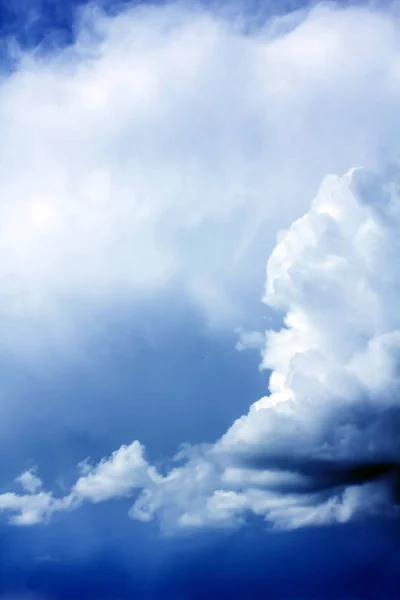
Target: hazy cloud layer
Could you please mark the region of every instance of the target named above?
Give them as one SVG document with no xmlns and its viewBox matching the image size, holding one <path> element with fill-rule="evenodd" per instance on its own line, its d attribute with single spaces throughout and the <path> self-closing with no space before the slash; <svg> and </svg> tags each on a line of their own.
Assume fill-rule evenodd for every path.
<svg viewBox="0 0 400 600">
<path fill-rule="evenodd" d="M 3 342 L 16 340 L 21 318 L 39 338 L 46 329 L 66 340 L 77 298 L 98 306 L 156 292 L 171 280 L 179 282 L 195 301 L 205 308 L 212 321 L 239 324 L 249 293 L 254 299 L 261 291 L 261 268 L 274 244 L 276 232 L 303 213 L 326 172 L 342 173 L 355 164 L 373 166 L 398 149 L 397 108 L 399 104 L 398 27 L 394 17 L 364 9 L 340 10 L 328 5 L 273 21 L 245 35 L 245 18 L 221 18 L 203 10 L 174 5 L 130 9 L 113 18 L 93 9 L 82 14 L 75 46 L 52 54 L 20 53 L 18 70 L 3 80 L 0 89 L 0 177 L 2 189 L 0 245 L 1 314 L 14 324 L 4 329 Z M 42 317 L 41 329 L 34 328 L 30 321 Z"/>
</svg>

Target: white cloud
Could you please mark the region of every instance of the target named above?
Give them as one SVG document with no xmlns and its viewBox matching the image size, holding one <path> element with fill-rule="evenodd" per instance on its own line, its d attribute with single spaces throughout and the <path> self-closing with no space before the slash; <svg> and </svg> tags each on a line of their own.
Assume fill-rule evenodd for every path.
<svg viewBox="0 0 400 600">
<path fill-rule="evenodd" d="M 265 342 L 265 336 L 262 332 L 256 331 L 247 331 L 240 329 L 237 330 L 239 340 L 235 347 L 236 350 L 241 351 L 247 349 L 263 349 Z"/>
<path fill-rule="evenodd" d="M 34 493 L 38 491 L 42 486 L 42 480 L 35 475 L 36 469 L 31 469 L 24 472 L 14 480 L 18 483 L 29 493 Z"/>
<path fill-rule="evenodd" d="M 18 70 L 2 82 L 0 89 L 1 218 L 0 235 L 0 314 L 9 323 L 1 338 L 22 352 L 29 334 L 37 340 L 52 339 L 65 344 L 68 337 L 81 334 L 73 326 L 78 298 L 95 307 L 158 292 L 172 280 L 180 283 L 195 303 L 201 304 L 214 323 L 240 323 L 249 293 L 254 299 L 259 292 L 262 265 L 273 246 L 276 231 L 302 214 L 325 172 L 343 172 L 352 164 L 376 165 L 385 153 L 397 152 L 399 133 L 397 110 L 400 98 L 398 54 L 400 37 L 395 17 L 372 10 L 322 6 L 308 13 L 298 13 L 290 28 L 286 18 L 244 35 L 242 19 L 220 18 L 205 10 L 172 6 L 132 8 L 113 18 L 89 11 L 82 21 L 74 47 L 47 55 L 22 53 Z"/>
<path fill-rule="evenodd" d="M 308 213 L 292 225 L 275 249 L 268 263 L 267 292 L 266 301 L 287 313 L 286 325 L 281 331 L 268 333 L 263 365 L 271 369 L 270 395 L 253 405 L 248 415 L 240 418 L 214 447 L 175 472 L 175 480 L 153 490 L 147 490 L 139 501 L 141 511 L 147 505 L 149 512 L 171 519 L 171 492 L 177 486 L 195 495 L 195 500 L 185 501 L 176 520 L 181 524 L 207 524 L 214 519 L 232 524 L 245 511 L 253 511 L 277 526 L 299 526 L 305 524 L 347 520 L 355 515 L 390 509 L 393 501 L 387 479 L 394 477 L 399 454 L 398 431 L 399 421 L 398 388 L 400 326 L 396 298 L 400 283 L 398 232 L 400 228 L 400 196 L 386 193 L 400 182 L 399 168 L 375 176 L 363 170 L 354 170 L 343 177 L 327 177 Z M 207 476 L 200 489 L 192 474 L 203 460 Z M 375 467 L 383 461 L 391 464 L 387 467 Z M 249 468 L 241 461 L 250 458 Z M 263 457 L 261 466 L 256 462 Z"/>
<path fill-rule="evenodd" d="M 286 527 L 345 520 L 361 514 L 392 509 L 392 499 L 382 478 L 395 476 L 384 465 L 373 471 L 356 466 L 398 460 L 398 387 L 400 326 L 397 305 L 399 285 L 400 175 L 396 165 L 373 175 L 369 169 L 354 169 L 342 177 L 327 176 L 309 211 L 299 220 L 324 173 L 344 173 L 352 165 L 379 167 L 398 153 L 400 82 L 400 28 L 395 15 L 370 9 L 321 6 L 307 14 L 289 31 L 272 39 L 268 28 L 244 35 L 238 26 L 200 11 L 193 15 L 178 7 L 132 10 L 112 19 L 97 16 L 92 23 L 101 41 L 84 28 L 74 48 L 46 58 L 23 57 L 20 68 L 0 89 L 0 138 L 2 194 L 0 244 L 3 316 L 40 314 L 52 323 L 68 310 L 67 297 L 89 298 L 91 302 L 113 302 L 145 292 L 156 293 L 172 275 L 218 322 L 227 311 L 233 321 L 241 313 L 248 284 L 256 289 L 258 261 L 273 247 L 276 229 L 295 223 L 281 234 L 268 262 L 266 302 L 286 315 L 285 328 L 267 334 L 262 366 L 272 370 L 269 395 L 254 404 L 214 446 L 192 448 L 181 464 L 162 477 L 146 460 L 139 442 L 124 446 L 95 466 L 86 464 L 70 494 L 59 500 L 47 492 L 0 495 L 0 509 L 12 513 L 14 523 L 35 523 L 87 501 L 96 502 L 138 494 L 129 516 L 145 521 L 157 516 L 165 528 L 240 524 L 248 511 L 264 517 L 271 525 Z"/>
<path fill-rule="evenodd" d="M 15 525 L 24 526 L 35 525 L 47 521 L 55 512 L 69 510 L 75 508 L 79 505 L 75 498 L 71 496 L 67 496 L 64 498 L 55 498 L 52 493 L 46 492 L 38 492 L 24 495 L 20 495 L 13 493 L 5 493 L 0 495 L 0 511 L 11 513 L 10 522 Z"/>
<path fill-rule="evenodd" d="M 143 455 L 143 447 L 136 441 L 128 446 L 122 446 L 107 459 L 103 459 L 97 466 L 85 469 L 85 474 L 80 477 L 72 489 L 72 494 L 78 498 L 98 502 L 117 497 L 129 496 L 135 488 L 143 488 L 160 478 L 155 469 L 148 464 Z"/>
</svg>

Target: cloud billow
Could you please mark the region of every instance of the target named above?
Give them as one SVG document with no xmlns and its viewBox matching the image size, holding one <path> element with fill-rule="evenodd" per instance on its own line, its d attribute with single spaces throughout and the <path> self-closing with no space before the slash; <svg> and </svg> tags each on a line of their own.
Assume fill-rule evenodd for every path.
<svg viewBox="0 0 400 600">
<path fill-rule="evenodd" d="M 271 369 L 270 394 L 253 405 L 247 415 L 240 418 L 215 445 L 187 448 L 180 457 L 181 464 L 163 476 L 148 463 L 139 442 L 124 446 L 97 465 L 85 465 L 81 476 L 66 497 L 57 500 L 47 491 L 24 496 L 6 494 L 0 497 L 3 510 L 17 511 L 16 522 L 39 522 L 55 512 L 76 508 L 84 502 L 99 502 L 140 493 L 129 514 L 132 518 L 147 521 L 157 516 L 166 529 L 240 524 L 249 511 L 262 516 L 274 526 L 288 527 L 347 520 L 370 514 L 395 514 L 399 500 L 398 375 L 400 333 L 395 301 L 400 271 L 396 221 L 400 216 L 397 189 L 400 180 L 398 168 L 392 168 L 380 176 L 355 168 L 343 177 L 327 177 L 308 213 L 295 222 L 281 238 L 268 263 L 266 301 L 286 312 L 285 325 L 279 332 L 267 332 L 263 366 Z"/>
</svg>

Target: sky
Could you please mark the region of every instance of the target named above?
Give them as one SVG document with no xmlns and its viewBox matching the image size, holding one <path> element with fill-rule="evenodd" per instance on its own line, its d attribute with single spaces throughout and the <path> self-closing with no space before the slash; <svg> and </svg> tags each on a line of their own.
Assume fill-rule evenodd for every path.
<svg viewBox="0 0 400 600">
<path fill-rule="evenodd" d="M 400 318 L 397 311 L 400 275 L 400 2 L 212 1 L 122 1 L 0 0 L 0 454 L 0 600 L 208 600 L 389 600 L 397 598 L 400 581 L 400 404 Z"/>
</svg>

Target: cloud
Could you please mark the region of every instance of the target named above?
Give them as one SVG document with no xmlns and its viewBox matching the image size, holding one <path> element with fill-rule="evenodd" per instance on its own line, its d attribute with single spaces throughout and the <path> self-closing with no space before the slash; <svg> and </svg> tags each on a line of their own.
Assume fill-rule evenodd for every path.
<svg viewBox="0 0 400 600">
<path fill-rule="evenodd" d="M 374 167 L 383 157 L 397 151 L 398 63 L 399 38 L 396 20 L 384 12 L 324 5 L 267 21 L 264 25 L 246 30 L 246 16 L 225 17 L 204 9 L 171 4 L 163 7 L 133 7 L 111 17 L 94 8 L 82 12 L 74 45 L 55 51 L 20 51 L 17 70 L 2 80 L 0 91 L 0 178 L 2 189 L 0 248 L 1 318 L 7 322 L 2 341 L 20 356 L 38 342 L 65 344 L 83 334 L 84 326 L 76 325 L 83 302 L 92 310 L 161 293 L 171 282 L 205 311 L 212 323 L 238 326 L 245 317 L 249 297 L 258 298 L 264 261 L 273 247 L 277 229 L 287 226 L 304 211 L 325 172 L 342 172 L 355 163 Z"/>
<path fill-rule="evenodd" d="M 397 433 L 400 415 L 398 400 L 399 325 L 396 298 L 398 288 L 399 168 L 396 164 L 379 175 L 355 168 L 343 177 L 327 177 L 308 213 L 294 223 L 282 237 L 268 262 L 266 302 L 286 312 L 285 326 L 281 331 L 268 333 L 263 366 L 272 370 L 269 395 L 253 405 L 248 415 L 239 419 L 213 448 L 203 452 L 200 460 L 208 461 L 209 476 L 200 493 L 194 474 L 196 469 L 190 462 L 175 473 L 182 485 L 198 491 L 197 503 L 187 502 L 176 519 L 181 524 L 206 524 L 213 519 L 231 524 L 241 519 L 247 510 L 262 515 L 272 524 L 286 527 L 345 520 L 368 513 L 389 512 L 398 501 L 399 471 L 399 445 Z M 161 489 L 140 498 L 152 513 L 162 513 L 170 499 Z"/>
<path fill-rule="evenodd" d="M 237 351 L 241 351 L 247 349 L 260 349 L 264 347 L 265 341 L 265 337 L 263 333 L 258 331 L 245 331 L 238 329 L 237 331 L 239 339 L 235 347 Z"/>
<path fill-rule="evenodd" d="M 148 464 L 143 455 L 143 447 L 136 441 L 129 446 L 121 446 L 109 459 L 105 459 L 94 467 L 87 466 L 85 474 L 79 478 L 72 490 L 72 494 L 83 500 L 90 500 L 94 502 L 98 502 L 117 497 L 130 496 L 134 488 L 143 488 L 153 481 L 157 481 L 158 477 L 156 470 Z"/>
<path fill-rule="evenodd" d="M 157 516 L 164 528 L 237 525 L 252 512 L 278 528 L 348 520 L 361 515 L 393 511 L 393 488 L 399 457 L 398 365 L 400 330 L 397 303 L 399 284 L 399 166 L 383 167 L 398 152 L 399 26 L 395 13 L 324 5 L 296 15 L 296 22 L 278 21 L 245 34 L 237 21 L 222 19 L 208 12 L 177 7 L 130 9 L 115 17 L 87 13 L 74 46 L 52 55 L 21 55 L 19 69 L 1 84 L 0 95 L 2 214 L 0 233 L 2 310 L 3 319 L 44 319 L 45 326 L 73 316 L 77 300 L 114 306 L 123 299 L 159 293 L 171 278 L 217 322 L 234 322 L 246 307 L 244 288 L 257 289 L 258 266 L 269 250 L 265 303 L 285 315 L 285 327 L 267 333 L 262 367 L 271 370 L 268 395 L 254 404 L 215 445 L 189 448 L 179 458 L 180 464 L 163 475 L 147 462 L 139 441 L 122 447 L 93 467 L 88 462 L 68 495 L 58 499 L 50 492 L 0 495 L 0 510 L 13 513 L 14 524 L 34 524 L 89 501 L 136 496 L 129 516 L 145 521 Z M 344 172 L 358 163 L 364 167 L 326 177 L 310 209 L 300 218 L 324 174 Z M 248 458 L 263 460 L 257 467 L 244 464 Z M 293 224 L 281 233 L 274 249 L 276 230 Z"/>
<path fill-rule="evenodd" d="M 8 492 L 0 495 L 0 511 L 4 511 L 12 514 L 10 521 L 13 525 L 26 526 L 35 525 L 48 520 L 55 512 L 69 510 L 77 507 L 75 499 L 71 496 L 59 499 L 54 498 L 52 493 L 46 492 L 39 492 L 22 495 Z"/>
<path fill-rule="evenodd" d="M 400 168 L 395 165 L 380 175 L 355 168 L 343 177 L 327 177 L 307 214 L 295 222 L 282 237 L 268 261 L 266 301 L 286 312 L 285 325 L 279 332 L 268 332 L 263 365 L 272 370 L 269 395 L 254 404 L 247 415 L 240 418 L 215 445 L 185 448 L 176 459 L 182 463 L 163 476 L 148 464 L 138 441 L 123 447 L 93 467 L 87 466 L 68 496 L 57 501 L 45 493 L 20 497 L 10 494 L 0 496 L 2 510 L 21 510 L 14 522 L 36 522 L 43 516 L 80 505 L 84 501 L 97 502 L 134 494 L 134 490 L 141 490 L 130 512 L 131 517 L 146 521 L 157 515 L 165 528 L 240 524 L 248 511 L 262 516 L 271 524 L 282 527 L 341 521 L 376 512 L 390 513 L 398 502 L 399 470 L 399 445 L 397 433 L 400 415 L 398 402 L 399 320 L 396 300 L 400 273 L 398 251 Z"/>
<path fill-rule="evenodd" d="M 21 485 L 24 489 L 26 491 L 30 493 L 34 493 L 39 490 L 42 486 L 42 480 L 35 475 L 35 469 L 31 469 L 24 472 L 18 477 L 14 480 Z"/>
</svg>

